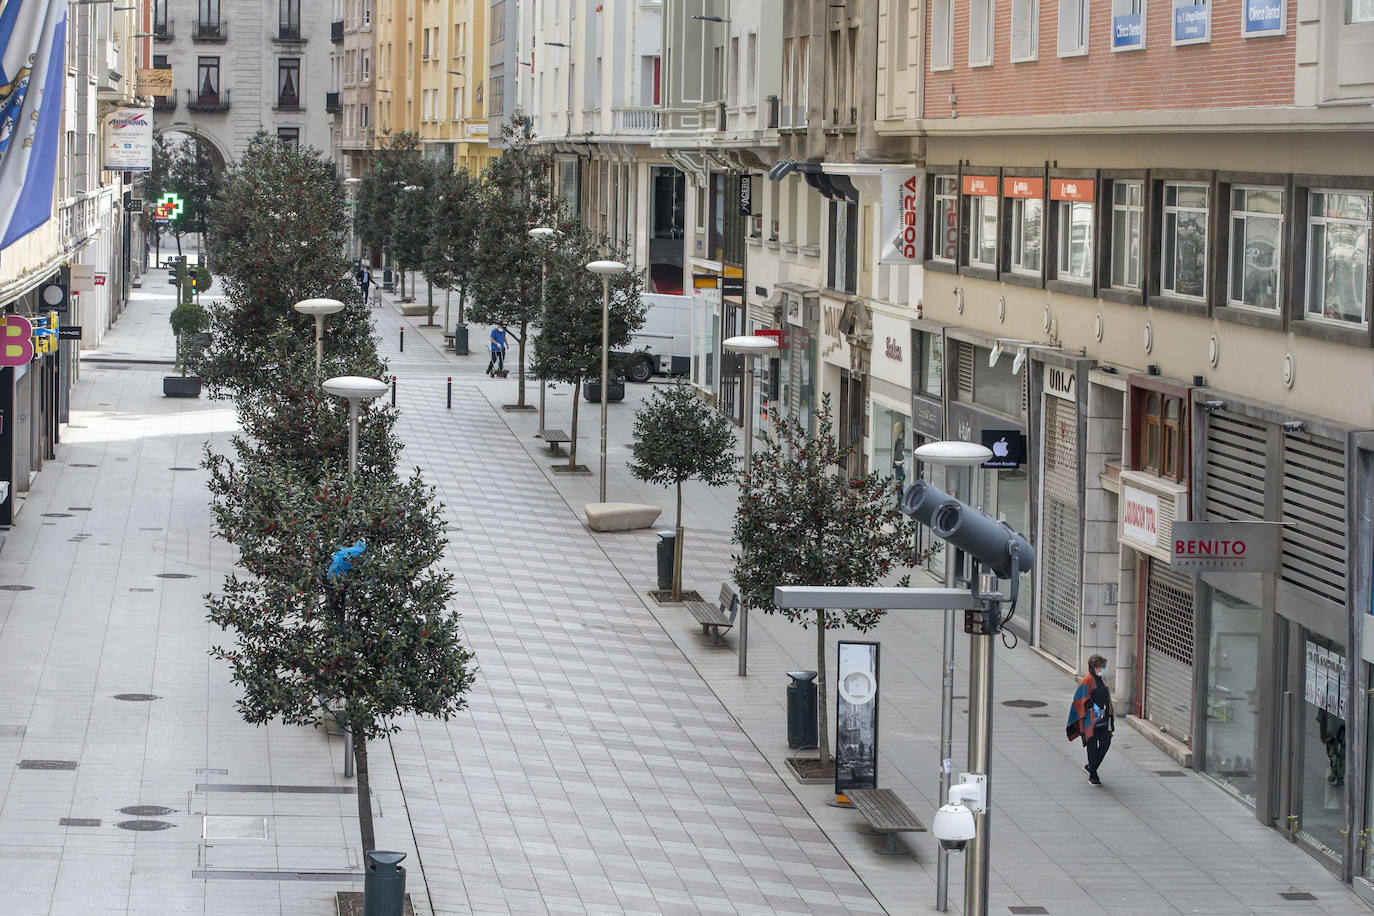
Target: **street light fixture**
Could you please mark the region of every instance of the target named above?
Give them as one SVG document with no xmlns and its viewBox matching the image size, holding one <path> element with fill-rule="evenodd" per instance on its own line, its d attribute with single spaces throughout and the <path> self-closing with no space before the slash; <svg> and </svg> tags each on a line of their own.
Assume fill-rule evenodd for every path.
<svg viewBox="0 0 1374 916">
<path fill-rule="evenodd" d="M 729 337 L 722 342 L 723 349 L 745 356 L 746 378 L 744 401 L 744 462 L 746 482 L 749 480 L 752 466 L 753 434 L 753 419 L 754 409 L 752 403 L 754 385 L 756 358 L 760 360 L 768 357 L 777 352 L 779 343 L 774 338 L 755 335 Z M 741 601 L 738 646 L 738 676 L 747 676 L 748 611 Z M 679 555 L 676 561 L 680 564 L 682 532 L 678 531 L 676 539 Z"/>
<path fill-rule="evenodd" d="M 313 298 L 296 302 L 293 308 L 301 314 L 313 316 L 315 320 L 315 364 L 316 376 L 320 374 L 322 365 L 323 343 L 323 326 L 325 316 L 336 313 L 344 308 L 344 303 L 336 299 L 322 298 Z"/>
<path fill-rule="evenodd" d="M 609 397 L 609 285 L 611 276 L 626 272 L 629 268 L 624 263 L 608 260 L 597 260 L 587 264 L 586 269 L 601 276 L 603 286 L 601 372 L 601 388 L 600 392 L 601 410 L 599 503 L 604 503 L 606 499 L 607 455 L 607 408 Z"/>
<path fill-rule="evenodd" d="M 546 381 L 541 374 L 540 383 L 539 410 L 539 431 L 538 435 L 542 438 L 545 428 Z M 557 234 L 556 230 L 546 227 L 539 227 L 528 230 L 528 236 L 539 242 L 547 243 Z M 546 304 L 547 262 L 548 252 L 546 248 L 541 264 L 541 310 Z"/>
</svg>

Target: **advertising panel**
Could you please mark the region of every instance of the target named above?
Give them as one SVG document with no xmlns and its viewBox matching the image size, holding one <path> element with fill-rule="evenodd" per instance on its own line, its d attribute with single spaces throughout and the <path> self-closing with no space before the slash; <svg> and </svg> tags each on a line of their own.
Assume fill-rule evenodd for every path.
<svg viewBox="0 0 1374 916">
<path fill-rule="evenodd" d="M 1206 0 L 1174 0 L 1173 10 L 1172 41 L 1173 45 L 1182 45 L 1204 43 L 1210 41 L 1210 8 Z"/>
<path fill-rule="evenodd" d="M 924 196 L 925 173 L 914 169 L 885 169 L 881 176 L 881 203 L 882 247 L 879 264 L 920 264 L 923 257 L 923 248 L 921 236 L 922 224 L 919 205 Z"/>
<path fill-rule="evenodd" d="M 1244 0 L 1243 8 L 1242 33 L 1247 38 L 1281 34 L 1285 32 L 1286 12 L 1286 0 Z"/>
<path fill-rule="evenodd" d="M 152 166 L 153 122 L 152 109 L 118 108 L 107 117 L 103 162 L 102 166 L 105 170 L 120 171 L 150 171 Z"/>
<path fill-rule="evenodd" d="M 840 641 L 838 647 L 836 732 L 835 753 L 835 792 L 843 795 L 846 789 L 877 788 L 879 643 Z"/>
</svg>

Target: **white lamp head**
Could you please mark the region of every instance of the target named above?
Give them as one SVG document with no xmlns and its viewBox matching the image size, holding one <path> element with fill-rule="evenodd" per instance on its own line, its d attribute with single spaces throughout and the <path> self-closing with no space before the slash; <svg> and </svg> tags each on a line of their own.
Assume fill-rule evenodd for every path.
<svg viewBox="0 0 1374 916">
<path fill-rule="evenodd" d="M 313 316 L 321 316 L 335 313 L 345 308 L 344 303 L 336 299 L 322 298 L 314 298 L 296 302 L 293 308 L 300 313 Z"/>
<path fill-rule="evenodd" d="M 528 235 L 533 238 L 540 240 L 546 240 L 552 237 L 556 234 L 556 230 L 546 227 L 539 227 L 528 230 Z"/>
<path fill-rule="evenodd" d="M 370 400 L 381 396 L 389 390 L 389 386 L 385 382 L 372 378 L 352 376 L 342 376 L 329 379 L 323 382 L 322 386 L 325 391 L 336 396 L 347 399 Z"/>
<path fill-rule="evenodd" d="M 722 347 L 729 351 L 744 354 L 757 354 L 762 355 L 774 353 L 778 348 L 778 343 L 773 338 L 761 336 L 751 335 L 747 336 L 737 336 L 725 339 L 722 343 Z"/>
<path fill-rule="evenodd" d="M 993 457 L 991 450 L 979 444 L 954 440 L 949 440 L 923 444 L 912 451 L 913 456 L 919 461 L 934 465 L 964 467 L 978 467 Z"/>
<path fill-rule="evenodd" d="M 592 272 L 603 276 L 616 274 L 625 272 L 628 268 L 626 264 L 616 261 L 604 260 L 592 261 L 586 265 L 586 269 Z"/>
</svg>

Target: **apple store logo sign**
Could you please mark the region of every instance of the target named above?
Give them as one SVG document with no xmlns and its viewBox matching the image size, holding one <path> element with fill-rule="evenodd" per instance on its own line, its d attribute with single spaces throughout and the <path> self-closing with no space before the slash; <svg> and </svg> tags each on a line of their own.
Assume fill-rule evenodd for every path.
<svg viewBox="0 0 1374 916">
<path fill-rule="evenodd" d="M 992 451 L 994 458 L 984 463 L 983 468 L 1014 469 L 1025 463 L 1026 439 L 1023 433 L 1015 429 L 983 429 L 981 433 L 981 444 Z"/>
</svg>

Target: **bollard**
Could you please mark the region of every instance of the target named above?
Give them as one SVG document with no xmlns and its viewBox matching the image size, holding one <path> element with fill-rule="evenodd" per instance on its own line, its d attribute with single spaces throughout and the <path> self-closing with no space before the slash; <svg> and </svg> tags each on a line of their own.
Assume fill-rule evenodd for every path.
<svg viewBox="0 0 1374 916">
<path fill-rule="evenodd" d="M 391 406 L 396 407 L 396 397 L 397 377 L 393 375 L 391 381 Z"/>
<path fill-rule="evenodd" d="M 365 853 L 366 862 L 363 916 L 403 916 L 405 895 L 405 868 L 399 864 L 405 857 L 406 853 L 378 850 L 370 850 Z"/>
<path fill-rule="evenodd" d="M 400 352 L 404 352 L 404 326 L 401 326 L 399 332 L 399 348 Z"/>
<path fill-rule="evenodd" d="M 446 408 L 451 409 L 452 403 L 452 377 L 447 378 Z"/>
</svg>

